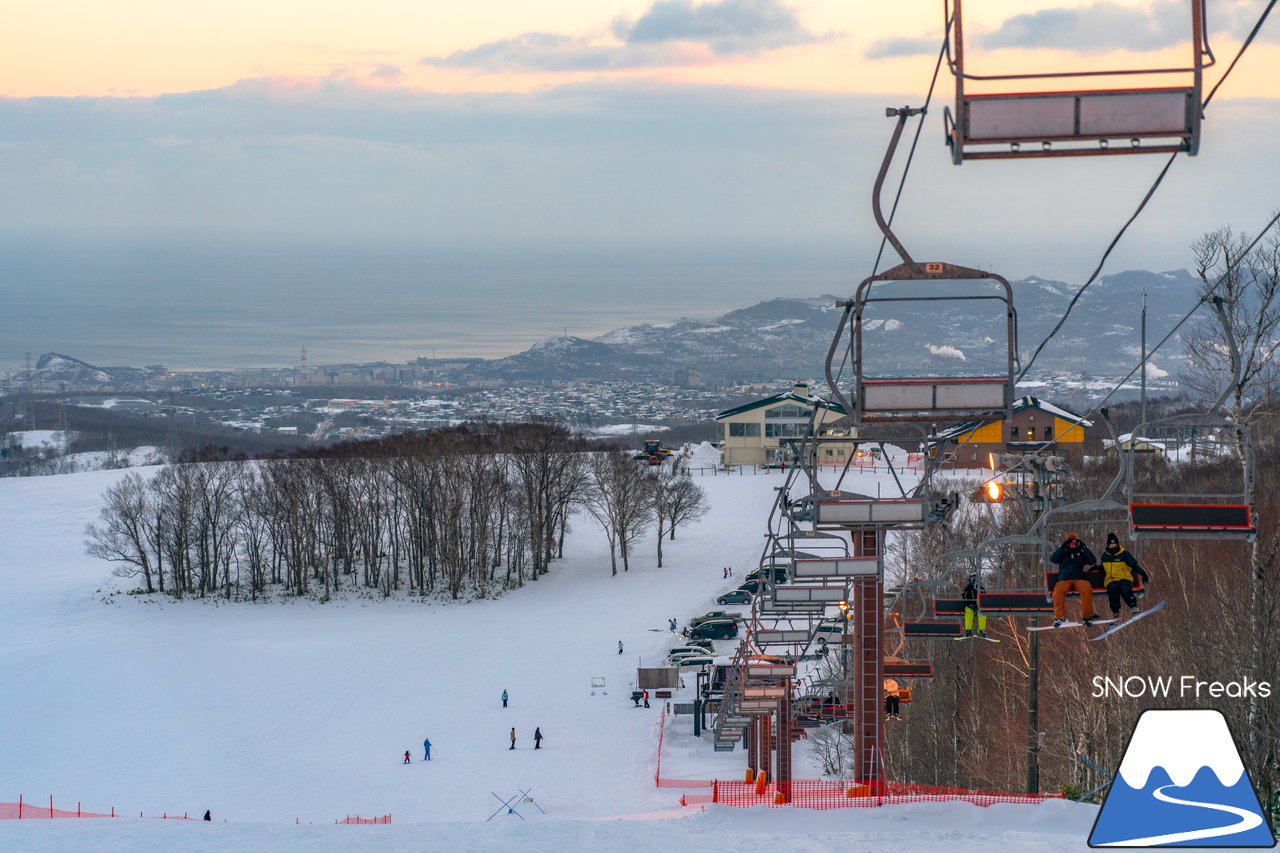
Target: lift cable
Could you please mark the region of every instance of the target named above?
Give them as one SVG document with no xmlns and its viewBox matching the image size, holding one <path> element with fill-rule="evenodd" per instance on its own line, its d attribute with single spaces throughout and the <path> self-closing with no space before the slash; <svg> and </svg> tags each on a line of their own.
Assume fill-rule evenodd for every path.
<svg viewBox="0 0 1280 853">
<path fill-rule="evenodd" d="M 1278 0 L 1272 0 L 1263 11 L 1258 20 L 1223 75 L 1203 101 L 1201 108 L 1207 107 L 1219 88 L 1223 84 L 1258 33 Z"/>
<path fill-rule="evenodd" d="M 903 191 L 928 111 L 943 61 L 949 50 L 949 39 L 954 17 L 954 12 L 947 20 L 942 44 L 924 103 L 921 109 L 917 126 L 890 212 L 887 220 L 888 224 L 892 225 Z M 882 238 L 871 275 L 877 274 L 887 239 L 887 235 Z"/>
<path fill-rule="evenodd" d="M 1102 408 L 1142 366 L 1144 362 L 1158 352 L 1193 315 L 1206 300 L 1200 299 L 1169 331 L 1125 376 L 1120 379 L 1102 399 L 1087 410 L 1082 417 L 1087 417 Z M 1232 260 L 1209 288 L 1205 298 L 1215 295 L 1218 288 L 1248 257 L 1264 236 L 1280 223 L 1280 210 L 1278 210 L 1242 252 Z M 1026 467 L 1025 460 L 1021 460 L 1000 472 L 999 477 L 1017 471 Z M 1065 434 L 1065 430 L 1052 438 L 1054 443 Z"/>
<path fill-rule="evenodd" d="M 1173 163 L 1181 152 L 1174 152 L 1161 170 L 1134 212 L 1109 243 L 1094 271 L 1073 297 L 1063 315 L 1055 326 L 1037 347 L 1031 357 L 1016 378 L 1015 383 L 1021 380 L 1028 374 L 1042 350 L 1064 325 L 1074 307 L 1087 288 L 1095 281 L 1115 247 L 1131 225 L 1146 206 L 1164 179 Z M 1227 70 L 1200 106 L 1203 111 L 1255 38 L 1272 9 L 1280 0 L 1271 0 L 1237 53 Z"/>
<path fill-rule="evenodd" d="M 899 182 L 887 221 L 889 225 L 893 223 L 923 127 L 944 59 L 948 55 L 950 46 L 949 40 L 954 18 L 954 12 L 947 18 L 938 58 L 919 118 L 913 139 Z M 845 364 L 851 361 L 852 340 L 843 356 L 834 380 L 838 383 L 842 377 Z M 883 235 L 871 272 L 873 276 L 878 273 L 879 267 L 888 238 Z M 842 317 L 840 326 L 843 327 L 845 321 Z"/>
</svg>

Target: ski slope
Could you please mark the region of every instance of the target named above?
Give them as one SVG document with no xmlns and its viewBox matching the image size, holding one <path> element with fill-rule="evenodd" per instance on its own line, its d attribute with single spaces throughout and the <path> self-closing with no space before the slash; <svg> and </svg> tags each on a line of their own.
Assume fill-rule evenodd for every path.
<svg viewBox="0 0 1280 853">
<path fill-rule="evenodd" d="M 587 516 L 576 517 L 565 554 L 549 575 L 499 599 L 460 604 L 350 598 L 323 605 L 305 601 L 263 603 L 187 602 L 125 594 L 133 582 L 112 578 L 110 565 L 84 555 L 83 527 L 97 518 L 101 492 L 124 472 L 110 471 L 0 481 L 0 623 L 7 627 L 0 655 L 0 718 L 7 724 L 0 801 L 55 799 L 56 807 L 150 815 L 212 811 L 214 823 L 124 820 L 0 821 L 0 850 L 369 850 L 430 849 L 453 850 L 581 850 L 724 843 L 736 850 L 991 850 L 993 845 L 1028 851 L 1082 850 L 1097 809 L 1068 803 L 980 808 L 963 803 L 911 805 L 821 813 L 794 809 L 679 808 L 679 790 L 654 787 L 659 708 L 637 709 L 627 697 L 637 664 L 660 665 L 671 642 L 667 619 L 684 621 L 708 609 L 756 563 L 779 473 L 696 478 L 707 491 L 712 511 L 665 546 L 666 567 L 656 569 L 651 536 L 641 543 L 630 572 L 611 578 L 605 538 Z M 665 732 L 663 777 L 739 779 L 746 764 L 743 752 L 717 753 L 691 736 L 689 718 L 676 718 Z M 487 821 L 502 799 L 528 788 L 546 815 L 529 806 Z M 392 826 L 333 826 L 335 819 L 391 813 Z M 819 776 L 800 750 L 796 776 Z M 422 738 L 433 741 L 433 761 L 422 762 Z M 546 737 L 542 750 L 532 750 L 535 725 Z M 509 751 L 508 731 L 515 726 L 519 748 Z M 592 677 L 607 680 L 593 695 Z M 730 564 L 739 578 L 722 579 Z"/>
</svg>

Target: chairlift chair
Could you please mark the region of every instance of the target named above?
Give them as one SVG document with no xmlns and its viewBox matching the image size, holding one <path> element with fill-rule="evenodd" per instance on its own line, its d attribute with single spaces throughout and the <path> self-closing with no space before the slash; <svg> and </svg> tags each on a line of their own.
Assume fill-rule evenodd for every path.
<svg viewBox="0 0 1280 853">
<path fill-rule="evenodd" d="M 974 74 L 965 67 L 963 0 L 954 0 L 954 14 L 949 3 L 943 4 L 952 33 L 947 62 L 956 82 L 955 112 L 944 111 L 946 138 L 955 165 L 968 160 L 1182 152 L 1195 156 L 1200 142 L 1202 73 L 1215 62 L 1207 41 L 1204 0 L 1190 0 L 1191 62 L 1185 66 L 988 75 Z M 1116 88 L 1044 88 L 1056 81 L 1083 81 L 1100 86 L 1115 80 L 1131 80 L 1137 75 L 1162 86 L 1120 86 Z M 974 93 L 973 87 L 991 83 L 1008 84 L 1014 91 Z"/>
</svg>

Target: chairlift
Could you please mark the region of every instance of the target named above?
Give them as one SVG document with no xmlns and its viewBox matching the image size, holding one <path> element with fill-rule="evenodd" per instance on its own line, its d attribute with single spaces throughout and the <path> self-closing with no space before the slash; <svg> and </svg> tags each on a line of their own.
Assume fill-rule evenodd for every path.
<svg viewBox="0 0 1280 853">
<path fill-rule="evenodd" d="M 974 74 L 965 67 L 963 0 L 954 0 L 954 13 L 946 1 L 944 7 L 953 36 L 948 46 L 948 64 L 956 82 L 955 113 L 948 107 L 944 113 L 945 136 L 955 165 L 970 160 L 1184 152 L 1194 157 L 1200 143 L 1202 72 L 1215 62 L 1208 44 L 1204 0 L 1190 0 L 1190 64 L 1185 66 L 1087 70 L 993 75 Z M 1044 88 L 1062 80 L 1099 86 L 1136 77 L 1162 85 L 1107 88 Z M 1000 83 L 1014 91 L 975 93 L 973 87 Z"/>
<path fill-rule="evenodd" d="M 852 300 L 840 304 L 846 311 L 828 354 L 825 376 L 834 396 L 859 429 L 866 422 L 939 422 L 991 417 L 1010 417 L 1015 371 L 1018 365 L 1016 315 L 1010 283 L 998 274 L 940 261 L 917 262 L 893 233 L 883 215 L 880 200 L 884 181 L 907 118 L 920 110 L 890 108 L 886 113 L 898 120 L 872 191 L 873 212 L 877 225 L 904 263 L 862 280 Z M 946 368 L 940 363 L 928 366 L 922 375 L 911 375 L 902 360 L 902 345 L 886 345 L 888 320 L 898 320 L 909 329 L 911 316 L 934 315 L 948 311 L 947 302 L 953 312 L 957 304 L 996 306 L 988 319 L 991 325 L 970 344 L 962 341 L 940 342 L 939 352 L 951 354 Z M 836 354 L 844 333 L 844 323 L 849 322 L 850 348 L 854 386 L 851 400 L 842 392 L 833 374 L 845 358 Z M 990 361 L 974 370 L 978 353 L 960 351 L 957 342 L 972 350 L 979 345 Z M 881 318 L 876 313 L 888 304 L 902 309 L 907 316 Z"/>
<path fill-rule="evenodd" d="M 1214 539 L 1253 541 L 1258 531 L 1254 508 L 1256 465 L 1250 431 L 1245 424 L 1232 422 L 1220 413 L 1221 407 L 1241 382 L 1241 357 L 1221 296 L 1207 300 L 1214 306 L 1225 337 L 1233 374 L 1207 412 L 1180 415 L 1137 425 L 1132 435 L 1144 441 L 1130 441 L 1123 453 L 1123 470 L 1129 506 L 1130 534 L 1136 540 L 1147 538 Z M 1171 488 L 1182 485 L 1187 478 L 1173 476 L 1165 489 L 1154 488 L 1146 483 L 1155 479 L 1155 471 L 1137 462 L 1139 444 L 1165 448 L 1163 456 L 1174 456 L 1174 465 L 1227 459 L 1239 472 L 1236 487 L 1213 493 Z"/>
</svg>

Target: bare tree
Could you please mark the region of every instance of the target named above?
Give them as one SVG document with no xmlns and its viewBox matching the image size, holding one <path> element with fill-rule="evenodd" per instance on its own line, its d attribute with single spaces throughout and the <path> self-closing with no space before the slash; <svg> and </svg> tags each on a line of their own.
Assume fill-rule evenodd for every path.
<svg viewBox="0 0 1280 853">
<path fill-rule="evenodd" d="M 591 453 L 589 465 L 591 481 L 584 494 L 583 502 L 588 511 L 602 526 L 609 542 L 612 574 L 616 576 L 618 556 L 622 557 L 623 571 L 629 570 L 629 557 L 631 548 L 653 517 L 653 490 L 650 478 L 626 453 L 604 451 Z"/>
<path fill-rule="evenodd" d="M 105 504 L 100 511 L 100 525 L 89 524 L 85 529 L 87 554 L 121 564 L 113 573 L 125 578 L 142 574 L 147 594 L 155 592 L 153 574 L 156 569 L 157 557 L 153 552 L 154 536 L 154 516 L 150 492 L 143 478 L 138 473 L 129 473 L 119 482 L 107 490 L 104 496 Z"/>
<path fill-rule="evenodd" d="M 1227 406 L 1231 420 L 1243 424 L 1251 403 L 1274 398 L 1280 386 L 1280 360 L 1276 359 L 1280 342 L 1280 225 L 1251 251 L 1245 251 L 1252 239 L 1227 227 L 1203 235 L 1192 244 L 1200 279 L 1199 294 L 1203 299 L 1215 295 L 1223 297 L 1226 317 L 1241 357 L 1240 381 L 1232 387 Z M 1219 396 L 1232 377 L 1227 339 L 1215 311 L 1199 317 L 1184 340 L 1189 366 L 1182 378 L 1194 397 L 1206 405 Z"/>
<path fill-rule="evenodd" d="M 663 567 L 663 544 L 664 536 L 674 540 L 677 525 L 698 520 L 707 512 L 708 507 L 704 490 L 693 482 L 687 471 L 680 471 L 677 464 L 673 464 L 670 469 L 664 468 L 651 476 L 652 483 L 654 512 L 657 525 L 657 566 Z"/>
</svg>

